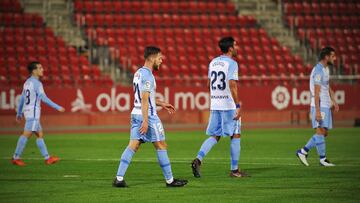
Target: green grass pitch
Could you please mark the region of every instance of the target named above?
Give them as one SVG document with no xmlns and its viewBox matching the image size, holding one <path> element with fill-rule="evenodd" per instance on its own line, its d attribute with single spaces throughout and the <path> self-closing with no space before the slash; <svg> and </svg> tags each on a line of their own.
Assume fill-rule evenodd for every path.
<svg viewBox="0 0 360 203">
<path fill-rule="evenodd" d="M 310 152 L 309 159 L 310 167 L 302 166 L 295 156 L 295 152 L 299 147 L 303 146 L 313 133 L 312 129 L 277 129 L 243 130 L 241 145 L 240 167 L 253 177 L 236 179 L 228 177 L 230 164 L 229 139 L 222 139 L 205 158 L 202 167 L 202 178 L 197 179 L 192 176 L 190 163 L 197 153 L 202 142 L 206 137 L 203 131 L 187 132 L 167 132 L 166 137 L 169 146 L 168 151 L 175 177 L 185 178 L 189 180 L 188 186 L 181 188 L 166 188 L 160 168 L 157 163 L 155 150 L 151 144 L 142 145 L 139 151 L 134 157 L 125 177 L 130 188 L 113 188 L 111 184 L 117 170 L 120 156 L 129 141 L 128 133 L 79 134 L 47 135 L 45 139 L 50 153 L 58 156 L 63 159 L 56 165 L 46 166 L 36 146 L 34 136 L 30 139 L 24 152 L 23 159 L 27 163 L 27 167 L 18 167 L 11 164 L 10 159 L 19 136 L 0 136 L 0 202 L 138 202 L 294 202 L 360 202 L 360 128 L 333 129 L 326 140 L 327 157 L 338 166 L 331 168 L 320 167 L 315 148 Z"/>
</svg>

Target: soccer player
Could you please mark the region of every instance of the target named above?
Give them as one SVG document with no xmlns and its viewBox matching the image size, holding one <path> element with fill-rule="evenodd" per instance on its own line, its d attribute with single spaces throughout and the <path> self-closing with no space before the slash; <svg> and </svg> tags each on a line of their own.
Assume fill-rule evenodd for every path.
<svg viewBox="0 0 360 203">
<path fill-rule="evenodd" d="M 207 84 L 210 90 L 211 103 L 210 110 L 210 116 L 206 134 L 210 137 L 204 141 L 195 159 L 193 160 L 191 165 L 194 176 L 198 178 L 201 176 L 200 171 L 200 166 L 203 159 L 215 144 L 219 141 L 221 137 L 230 137 L 231 141 L 230 147 L 231 163 L 230 177 L 243 177 L 248 176 L 245 172 L 241 171 L 238 166 L 238 162 L 240 157 L 240 118 L 240 104 L 238 98 L 237 88 L 238 72 L 238 64 L 234 59 L 237 55 L 237 44 L 233 37 L 225 37 L 220 40 L 218 44 L 223 55 L 217 57 L 212 60 L 209 65 L 208 77 L 209 79 Z"/>
<path fill-rule="evenodd" d="M 325 138 L 328 134 L 328 130 L 332 128 L 332 116 L 331 107 L 333 106 L 336 113 L 339 109 L 339 107 L 335 100 L 334 93 L 329 84 L 329 71 L 328 66 L 333 64 L 336 59 L 335 50 L 330 47 L 324 47 L 320 52 L 320 60 L 315 66 L 312 70 L 310 77 L 311 106 L 312 127 L 316 130 L 315 134 L 311 137 L 304 147 L 298 150 L 296 154 L 299 159 L 305 166 L 310 166 L 307 160 L 307 156 L 310 149 L 314 148 L 315 146 L 320 157 L 320 165 L 328 167 L 331 166 L 336 166 L 326 158 L 325 142 Z"/>
<path fill-rule="evenodd" d="M 143 67 L 140 68 L 135 72 L 133 80 L 134 96 L 134 107 L 131 113 L 131 120 L 130 141 L 127 147 L 122 154 L 117 174 L 113 182 L 113 187 L 128 187 L 124 179 L 125 174 L 133 156 L 139 148 L 142 143 L 151 142 L 155 147 L 159 164 L 162 169 L 165 179 L 167 187 L 181 187 L 187 184 L 187 180 L 174 179 L 173 176 L 170 163 L 167 152 L 167 145 L 165 141 L 165 135 L 163 126 L 156 112 L 156 106 L 160 106 L 168 111 L 170 114 L 175 113 L 175 109 L 172 105 L 159 100 L 155 99 L 156 84 L 154 76 L 152 72 L 154 71 L 158 71 L 162 61 L 162 55 L 161 50 L 157 47 L 149 46 L 145 48 L 144 55 L 145 62 Z"/>
<path fill-rule="evenodd" d="M 34 132 L 37 137 L 36 143 L 39 149 L 45 160 L 45 164 L 53 164 L 59 161 L 59 157 L 50 156 L 47 150 L 44 140 L 44 136 L 40 122 L 41 108 L 41 101 L 45 102 L 45 103 L 59 111 L 64 113 L 65 109 L 64 108 L 51 101 L 46 95 L 44 91 L 43 86 L 39 78 L 43 76 L 44 70 L 42 66 L 39 62 L 31 62 L 27 68 L 31 76 L 26 81 L 23 86 L 23 90 L 20 99 L 17 112 L 16 119 L 17 122 L 20 122 L 24 113 L 25 120 L 26 120 L 23 134 L 19 137 L 15 151 L 12 159 L 12 163 L 19 166 L 23 166 L 27 165 L 20 159 L 20 157 L 23 151 L 29 138 L 31 137 Z"/>
</svg>

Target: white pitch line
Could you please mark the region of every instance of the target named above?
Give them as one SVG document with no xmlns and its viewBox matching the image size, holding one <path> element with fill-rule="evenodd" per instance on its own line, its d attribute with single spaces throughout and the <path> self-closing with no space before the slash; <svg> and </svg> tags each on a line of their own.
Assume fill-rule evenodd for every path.
<svg viewBox="0 0 360 203">
<path fill-rule="evenodd" d="M 79 175 L 65 175 L 62 177 L 67 178 L 77 178 L 81 176 Z"/>
<path fill-rule="evenodd" d="M 270 165 L 277 166 L 302 166 L 302 164 L 298 163 L 299 164 L 291 163 L 281 163 L 261 162 L 243 162 L 240 160 L 239 164 L 242 165 L 267 165 L 272 166 Z M 88 158 L 77 158 L 73 159 L 63 159 L 61 160 L 72 161 L 94 161 L 98 162 L 107 161 L 114 161 L 118 162 L 120 160 L 117 158 L 105 158 L 107 159 L 101 158 L 94 159 Z M 204 161 L 212 164 L 225 164 L 229 162 L 229 159 L 223 158 L 207 158 L 209 161 Z M 190 164 L 192 158 L 178 158 L 174 159 L 170 159 L 171 164 L 172 163 L 186 163 Z M 158 161 L 157 159 L 147 158 L 149 159 L 140 158 L 136 158 L 131 161 L 133 162 L 140 162 L 153 163 L 157 163 Z M 360 163 L 358 164 L 345 164 L 335 165 L 338 167 L 360 167 Z M 24 160 L 44 160 L 41 158 L 27 158 Z M 4 158 L 4 157 L 0 159 L 4 159 L 8 160 L 10 158 Z M 284 160 L 288 160 L 288 158 L 284 158 Z M 318 163 L 314 164 L 312 165 L 318 165 Z M 296 158 L 295 158 L 291 160 L 296 160 Z M 211 161 L 217 161 L 215 163 Z M 277 158 L 280 159 L 281 161 L 281 158 Z"/>
</svg>

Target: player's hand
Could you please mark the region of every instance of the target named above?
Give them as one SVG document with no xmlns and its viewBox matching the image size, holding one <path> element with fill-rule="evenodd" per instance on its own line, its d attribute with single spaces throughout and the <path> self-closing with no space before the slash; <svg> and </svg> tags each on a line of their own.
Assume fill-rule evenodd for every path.
<svg viewBox="0 0 360 203">
<path fill-rule="evenodd" d="M 320 111 L 316 111 L 316 117 L 315 118 L 318 122 L 322 120 L 321 112 Z"/>
<path fill-rule="evenodd" d="M 16 122 L 19 123 L 20 123 L 22 119 L 22 115 L 17 115 L 16 118 Z"/>
<path fill-rule="evenodd" d="M 168 103 L 164 103 L 163 102 L 162 107 L 167 110 L 169 114 L 171 114 L 175 113 L 176 110 L 174 106 Z"/>
<path fill-rule="evenodd" d="M 143 135 L 147 133 L 148 129 L 148 122 L 145 122 L 143 121 L 139 130 L 140 134 Z"/>
<path fill-rule="evenodd" d="M 336 103 L 334 103 L 334 111 L 337 112 L 339 111 L 339 105 Z"/>
<path fill-rule="evenodd" d="M 62 107 L 57 111 L 61 112 L 65 112 L 65 108 Z"/>
<path fill-rule="evenodd" d="M 236 111 L 235 118 L 234 116 L 233 120 L 239 120 L 239 119 L 241 116 L 241 112 L 240 108 L 237 108 Z"/>
</svg>

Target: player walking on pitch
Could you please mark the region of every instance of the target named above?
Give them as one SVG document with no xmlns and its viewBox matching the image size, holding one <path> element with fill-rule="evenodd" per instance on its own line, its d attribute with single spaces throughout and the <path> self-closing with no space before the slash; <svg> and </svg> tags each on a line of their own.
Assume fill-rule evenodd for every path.
<svg viewBox="0 0 360 203">
<path fill-rule="evenodd" d="M 215 144 L 219 141 L 221 137 L 225 137 L 229 136 L 231 140 L 230 148 L 231 162 L 231 166 L 230 177 L 244 177 L 248 175 L 239 169 L 238 164 L 240 156 L 240 143 L 241 129 L 240 104 L 238 98 L 237 86 L 238 76 L 238 63 L 233 59 L 237 54 L 237 45 L 235 40 L 231 37 L 224 37 L 218 43 L 223 55 L 220 56 L 213 59 L 209 65 L 208 78 L 208 86 L 210 90 L 211 103 L 210 112 L 210 116 L 208 126 L 206 132 L 210 137 L 204 141 L 196 157 L 192 162 L 191 167 L 194 176 L 199 178 L 201 176 L 200 171 L 200 167 L 203 159 Z"/>
<path fill-rule="evenodd" d="M 156 106 L 160 106 L 167 110 L 170 114 L 175 113 L 175 109 L 172 105 L 159 100 L 155 99 L 156 87 L 155 79 L 152 71 L 158 71 L 162 61 L 161 49 L 150 46 L 145 48 L 144 54 L 145 62 L 144 66 L 139 69 L 135 72 L 133 80 L 134 96 L 134 107 L 131 113 L 131 122 L 130 141 L 127 147 L 124 151 L 121 157 L 119 166 L 116 177 L 113 182 L 113 186 L 118 187 L 127 187 L 124 177 L 132 158 L 142 143 L 148 142 L 152 142 L 157 151 L 157 156 L 159 164 L 162 169 L 165 179 L 167 187 L 181 187 L 187 184 L 187 180 L 174 179 L 173 176 L 170 163 L 167 152 L 167 145 L 165 141 L 165 133 L 161 122 L 156 111 Z"/>
<path fill-rule="evenodd" d="M 17 122 L 20 122 L 24 113 L 25 120 L 26 120 L 23 134 L 19 137 L 15 151 L 12 159 L 12 163 L 19 166 L 24 166 L 26 165 L 20 158 L 28 140 L 34 132 L 37 137 L 36 143 L 41 153 L 45 159 L 45 164 L 53 164 L 59 161 L 59 158 L 57 157 L 50 156 L 47 150 L 43 137 L 44 137 L 42 129 L 40 122 L 41 108 L 41 101 L 45 102 L 45 103 L 59 111 L 64 113 L 65 109 L 64 108 L 51 101 L 46 95 L 44 91 L 42 83 L 39 79 L 43 76 L 43 72 L 44 70 L 42 66 L 39 62 L 31 62 L 27 67 L 31 77 L 28 78 L 24 84 L 18 107 L 16 118 Z"/>
<path fill-rule="evenodd" d="M 315 146 L 320 157 L 320 165 L 328 167 L 335 165 L 326 159 L 325 138 L 328 134 L 328 130 L 332 128 L 332 116 L 331 107 L 333 106 L 336 113 L 339 109 L 339 107 L 335 100 L 334 93 L 329 84 L 330 75 L 328 66 L 333 64 L 336 59 L 335 50 L 330 47 L 324 47 L 320 52 L 320 60 L 315 66 L 312 70 L 310 77 L 311 106 L 312 127 L 317 131 L 309 140 L 304 147 L 298 150 L 296 154 L 299 159 L 304 166 L 310 166 L 307 160 L 307 156 L 310 149 L 314 148 Z"/>
</svg>

